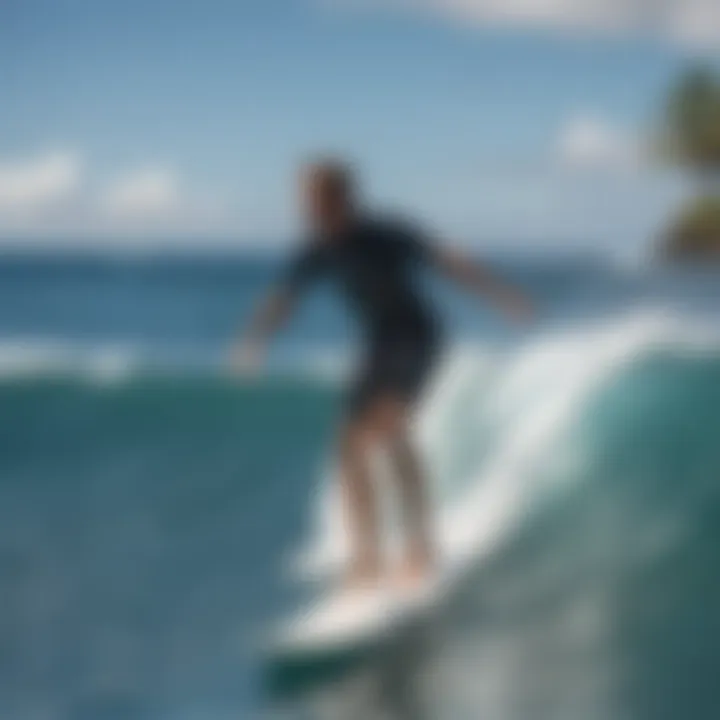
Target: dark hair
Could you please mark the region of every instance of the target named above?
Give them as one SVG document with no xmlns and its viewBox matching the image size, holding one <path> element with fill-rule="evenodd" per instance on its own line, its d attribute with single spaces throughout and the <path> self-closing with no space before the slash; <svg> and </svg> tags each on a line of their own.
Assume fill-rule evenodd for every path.
<svg viewBox="0 0 720 720">
<path fill-rule="evenodd" d="M 331 193 L 337 198 L 345 200 L 352 200 L 356 192 L 356 178 L 354 169 L 350 163 L 336 158 L 320 158 L 308 162 L 305 166 L 306 173 L 321 183 Z"/>
</svg>

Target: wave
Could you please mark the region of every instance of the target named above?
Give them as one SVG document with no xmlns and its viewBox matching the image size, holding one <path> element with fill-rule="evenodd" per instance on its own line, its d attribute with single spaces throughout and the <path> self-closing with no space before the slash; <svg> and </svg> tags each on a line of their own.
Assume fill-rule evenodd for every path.
<svg viewBox="0 0 720 720">
<path fill-rule="evenodd" d="M 714 329 L 662 312 L 647 312 L 595 324 L 542 330 L 515 345 L 464 345 L 450 353 L 429 393 L 415 428 L 431 469 L 441 531 L 455 557 L 482 568 L 481 582 L 468 582 L 472 609 L 442 617 L 463 642 L 450 646 L 449 688 L 433 686 L 433 705 L 450 717 L 462 702 L 468 716 L 504 717 L 521 705 L 546 718 L 564 714 L 544 711 L 553 699 L 585 702 L 567 709 L 571 717 L 663 717 L 665 707 L 686 707 L 708 716 L 718 658 L 715 622 L 720 593 L 717 577 L 720 396 L 720 346 Z M 320 382 L 305 382 L 305 365 L 288 364 L 284 381 L 274 374 L 255 384 L 232 381 L 212 352 L 192 363 L 175 362 L 178 354 L 118 343 L 92 347 L 71 343 L 9 341 L 0 344 L 0 363 L 8 372 L 1 384 L 0 579 L 7 601 L 0 629 L 9 638 L 10 658 L 0 682 L 0 716 L 31 715 L 38 699 L 73 716 L 114 703 L 113 690 L 139 704 L 160 686 L 159 703 L 186 710 L 189 697 L 205 697 L 208 676 L 220 679 L 211 691 L 236 697 L 239 646 L 252 631 L 300 602 L 307 588 L 280 584 L 276 563 L 304 537 L 303 574 L 331 572 L 342 558 L 342 530 L 333 500 L 332 468 L 316 474 L 315 465 L 335 418 L 337 394 L 329 377 L 345 363 L 331 351 L 314 369 Z M 615 688 L 624 697 L 634 681 L 639 712 L 605 710 Z M 80 666 L 73 661 L 78 637 L 91 639 Z M 309 519 L 305 517 L 311 482 L 316 487 Z M 47 667 L 39 681 L 36 658 L 47 657 Z"/>
<path fill-rule="evenodd" d="M 588 324 L 546 329 L 512 346 L 462 343 L 449 353 L 426 397 L 413 430 L 426 459 L 438 520 L 438 531 L 454 549 L 479 561 L 511 536 L 521 520 L 544 505 L 569 484 L 577 481 L 590 457 L 581 442 L 568 442 L 568 435 L 588 411 L 590 401 L 634 366 L 648 364 L 659 356 L 720 359 L 720 333 L 713 323 L 691 322 L 685 317 L 655 309 Z M 221 354 L 174 348 L 157 349 L 119 342 L 94 345 L 53 340 L 8 338 L 0 341 L 0 384 L 40 381 L 59 377 L 94 385 L 116 387 L 139 380 L 210 381 L 214 389 L 226 384 L 272 388 L 280 378 L 319 380 L 323 386 L 334 386 L 349 370 L 348 354 L 329 348 L 303 348 L 275 365 L 258 381 L 237 381 Z M 326 459 L 311 502 L 311 532 L 302 551 L 290 564 L 301 577 L 321 577 L 334 572 L 347 557 L 347 543 L 338 506 L 336 472 L 331 456 Z M 384 503 L 387 530 L 393 547 L 399 542 L 392 495 L 387 492 Z M 376 459 L 378 479 L 386 489 L 393 484 L 381 481 L 387 473 L 381 453 Z M 223 403 L 238 402 L 238 395 L 228 394 Z M 262 405 L 262 395 L 253 400 Z"/>
<path fill-rule="evenodd" d="M 591 458 L 587 446 L 571 436 L 590 411 L 593 400 L 607 392 L 634 368 L 650 366 L 657 357 L 720 361 L 720 335 L 712 324 L 691 323 L 679 316 L 653 310 L 584 327 L 565 328 L 544 333 L 514 348 L 479 351 L 469 347 L 454 353 L 445 364 L 427 395 L 414 432 L 425 456 L 438 516 L 436 531 L 447 552 L 468 562 L 479 562 L 512 537 L 522 520 L 546 506 L 551 499 L 584 476 Z M 334 466 L 330 462 L 317 486 L 311 535 L 299 556 L 290 565 L 302 577 L 318 578 L 335 573 L 347 557 L 348 547 L 341 514 Z M 385 470 L 381 455 L 376 460 L 390 547 L 396 550 L 399 539 L 390 482 L 384 481 Z"/>
</svg>

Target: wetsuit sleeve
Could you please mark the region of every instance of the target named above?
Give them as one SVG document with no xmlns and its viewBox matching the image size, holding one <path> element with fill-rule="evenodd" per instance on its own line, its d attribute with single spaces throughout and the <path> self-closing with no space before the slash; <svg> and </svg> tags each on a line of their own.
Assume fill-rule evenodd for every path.
<svg viewBox="0 0 720 720">
<path fill-rule="evenodd" d="M 291 295 L 299 295 L 318 278 L 322 271 L 323 265 L 323 260 L 319 251 L 314 248 L 304 248 L 291 259 L 282 276 L 280 284 L 283 291 Z"/>
</svg>

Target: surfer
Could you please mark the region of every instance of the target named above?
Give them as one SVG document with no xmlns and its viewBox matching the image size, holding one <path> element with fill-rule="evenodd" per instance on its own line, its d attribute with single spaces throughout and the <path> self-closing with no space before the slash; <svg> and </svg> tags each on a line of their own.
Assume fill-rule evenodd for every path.
<svg viewBox="0 0 720 720">
<path fill-rule="evenodd" d="M 319 277 L 328 277 L 341 288 L 364 328 L 364 351 L 359 370 L 348 390 L 339 446 L 343 505 L 351 543 L 351 561 L 347 578 L 349 588 L 373 586 L 386 574 L 368 457 L 373 446 L 382 445 L 387 449 L 399 487 L 406 540 L 401 566 L 395 571 L 398 582 L 414 585 L 430 574 L 434 559 L 433 537 L 423 469 L 408 430 L 414 406 L 436 363 L 442 346 L 441 329 L 435 311 L 417 285 L 417 267 L 423 265 L 432 266 L 473 292 L 491 297 L 514 318 L 528 318 L 531 307 L 524 295 L 498 279 L 485 268 L 436 243 L 410 222 L 373 216 L 363 208 L 353 170 L 341 161 L 325 160 L 303 167 L 300 180 L 301 203 L 311 235 L 292 259 L 279 285 L 253 315 L 244 339 L 239 345 L 237 361 L 246 369 L 260 363 L 268 340 L 289 316 L 303 290 Z"/>
</svg>

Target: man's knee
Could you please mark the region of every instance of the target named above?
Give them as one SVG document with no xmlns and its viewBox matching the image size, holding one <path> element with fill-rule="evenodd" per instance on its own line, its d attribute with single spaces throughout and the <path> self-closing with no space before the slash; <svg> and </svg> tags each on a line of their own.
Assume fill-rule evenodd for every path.
<svg viewBox="0 0 720 720">
<path fill-rule="evenodd" d="M 406 445 L 408 433 L 407 420 L 407 414 L 403 405 L 395 401 L 390 400 L 379 404 L 373 416 L 373 427 L 375 436 L 380 444 L 388 450 L 393 451 Z"/>
<path fill-rule="evenodd" d="M 343 433 L 341 445 L 343 454 L 347 457 L 356 457 L 365 455 L 377 447 L 393 452 L 404 452 L 409 442 L 408 438 L 407 415 L 403 406 L 395 401 L 390 400 L 379 402 L 371 407 L 361 416 L 348 425 Z"/>
<path fill-rule="evenodd" d="M 346 459 L 355 460 L 364 457 L 369 451 L 373 443 L 373 439 L 371 428 L 367 422 L 362 420 L 355 420 L 344 429 L 341 438 L 341 452 Z"/>
</svg>

